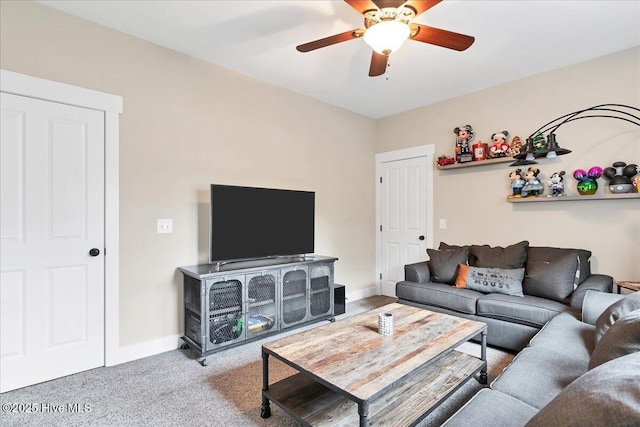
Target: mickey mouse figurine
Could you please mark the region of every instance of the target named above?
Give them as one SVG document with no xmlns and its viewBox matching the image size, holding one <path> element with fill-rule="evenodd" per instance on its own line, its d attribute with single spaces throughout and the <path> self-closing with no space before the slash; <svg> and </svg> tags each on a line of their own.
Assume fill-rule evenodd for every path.
<svg viewBox="0 0 640 427">
<path fill-rule="evenodd" d="M 543 186 L 538 178 L 540 171 L 539 169 L 533 167 L 529 167 L 524 178 L 526 182 L 522 189 L 522 197 L 536 197 L 541 194 L 545 191 Z"/>
<path fill-rule="evenodd" d="M 489 153 L 492 158 L 505 157 L 510 148 L 509 143 L 508 145 L 507 140 L 509 132 L 505 130 L 497 133 L 495 133 L 491 136 L 492 142 L 493 142 L 489 150 Z"/>
<path fill-rule="evenodd" d="M 471 148 L 470 143 L 474 136 L 474 132 L 471 125 L 466 125 L 461 127 L 457 127 L 453 130 L 456 135 L 456 147 L 455 145 L 456 161 L 459 163 L 468 162 L 473 160 L 471 152 Z"/>
<path fill-rule="evenodd" d="M 508 196 L 508 198 L 521 198 L 522 189 L 526 182 L 522 178 L 522 170 L 518 168 L 510 173 L 509 174 L 509 179 L 511 182 L 512 195 Z"/>
<path fill-rule="evenodd" d="M 553 197 L 564 196 L 564 189 L 563 176 L 565 175 L 565 171 L 558 172 L 554 172 L 549 179 L 547 183 L 548 187 L 551 187 L 552 193 L 547 195 L 547 197 Z"/>
</svg>

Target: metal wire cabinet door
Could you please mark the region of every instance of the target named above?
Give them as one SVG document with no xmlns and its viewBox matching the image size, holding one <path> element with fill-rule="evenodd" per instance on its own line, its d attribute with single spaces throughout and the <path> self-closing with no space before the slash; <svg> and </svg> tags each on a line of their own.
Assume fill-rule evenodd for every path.
<svg viewBox="0 0 640 427">
<path fill-rule="evenodd" d="M 325 264 L 312 265 L 309 267 L 310 285 L 310 317 L 315 318 L 332 314 L 333 312 L 333 294 L 332 290 L 334 281 L 333 274 L 333 263 L 323 263 Z"/>
<path fill-rule="evenodd" d="M 281 327 L 283 328 L 304 322 L 308 319 L 309 305 L 309 291 L 308 266 L 302 265 L 283 269 L 280 269 L 282 295 L 281 318 Z"/>
<path fill-rule="evenodd" d="M 279 280 L 279 274 L 278 270 L 269 270 L 258 273 L 246 275 L 247 291 L 246 328 L 247 339 L 275 331 L 279 330 L 278 315 L 280 309 L 279 304 L 279 297 L 277 284 Z"/>
<path fill-rule="evenodd" d="M 206 281 L 206 289 L 205 300 L 207 305 L 208 323 L 207 351 L 244 340 L 246 337 L 244 325 L 244 312 L 243 308 L 245 281 L 245 275 L 238 275 L 210 279 Z"/>
</svg>

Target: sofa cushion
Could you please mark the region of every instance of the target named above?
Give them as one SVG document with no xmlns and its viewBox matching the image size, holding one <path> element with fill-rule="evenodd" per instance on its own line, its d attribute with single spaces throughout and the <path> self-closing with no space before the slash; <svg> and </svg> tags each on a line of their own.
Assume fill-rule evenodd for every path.
<svg viewBox="0 0 640 427">
<path fill-rule="evenodd" d="M 512 396 L 534 407 L 539 409 L 545 406 L 573 381 L 585 372 L 584 363 L 578 363 L 572 358 L 567 358 L 565 354 L 545 348 L 529 347 L 519 353 L 512 362 L 495 381 L 491 384 L 491 388 Z"/>
<path fill-rule="evenodd" d="M 505 247 L 491 247 L 487 245 L 480 246 L 475 244 L 471 246 L 469 258 L 469 264 L 474 266 L 481 267 L 510 268 L 520 268 L 524 267 L 527 259 L 527 252 L 529 241 L 524 241 Z"/>
<path fill-rule="evenodd" d="M 582 362 L 586 372 L 591 354 L 594 348 L 594 342 L 595 326 L 585 323 L 568 313 L 561 313 L 549 321 L 543 327 L 531 340 L 529 344 L 532 347 L 537 347 L 549 349 L 558 352 L 564 353 L 566 357 L 570 357 Z"/>
<path fill-rule="evenodd" d="M 589 363 L 589 369 L 592 369 L 602 364 L 614 359 L 632 353 L 640 352 L 640 308 L 617 320 L 603 335 L 596 345 Z"/>
<path fill-rule="evenodd" d="M 634 353 L 608 362 L 584 374 L 568 386 L 526 424 L 526 427 L 571 426 L 635 426 L 640 425 L 640 362 L 640 353 Z"/>
<path fill-rule="evenodd" d="M 580 284 L 591 275 L 590 260 L 592 254 L 591 251 L 581 249 L 549 247 L 540 247 L 530 246 L 528 256 L 530 255 L 533 249 L 534 256 L 536 256 L 535 252 L 540 252 L 550 254 L 560 254 L 570 252 L 576 252 L 578 259 L 578 272 L 576 275 L 576 286 Z"/>
<path fill-rule="evenodd" d="M 498 293 L 523 297 L 522 280 L 524 276 L 524 268 L 514 269 L 486 268 L 469 266 L 461 264 L 458 269 L 458 275 L 455 282 L 455 286 L 459 288 L 466 288 L 485 293 Z"/>
<path fill-rule="evenodd" d="M 574 290 L 577 282 L 578 262 L 578 255 L 576 251 L 553 248 L 530 248 L 526 264 L 526 273 L 523 285 L 525 294 L 551 299 L 562 302 L 566 302 Z"/>
<path fill-rule="evenodd" d="M 597 343 L 610 327 L 616 321 L 630 312 L 640 309 L 640 292 L 636 292 L 625 297 L 609 306 L 597 319 L 595 323 L 596 330 L 595 333 L 595 343 Z"/>
<path fill-rule="evenodd" d="M 462 248 L 442 250 L 426 249 L 430 260 L 431 280 L 435 282 L 451 284 L 455 282 L 458 272 L 458 265 L 463 264 L 467 264 L 469 249 L 468 247 L 460 247 Z"/>
<path fill-rule="evenodd" d="M 447 427 L 490 426 L 522 426 L 534 416 L 539 410 L 527 404 L 508 395 L 488 388 L 483 388 L 477 394 L 450 418 L 442 426 Z"/>
<path fill-rule="evenodd" d="M 532 296 L 517 297 L 509 295 L 497 294 L 487 294 L 482 296 L 478 299 L 476 311 L 478 315 L 489 317 L 539 328 L 541 327 L 551 319 L 562 312 L 567 312 L 577 316 L 579 312 L 564 304 L 546 299 Z"/>
<path fill-rule="evenodd" d="M 445 284 L 431 282 L 427 283 L 417 283 L 404 281 L 396 284 L 396 296 L 401 299 L 444 308 L 468 314 L 476 314 L 476 307 L 477 299 L 484 295 L 473 290 L 456 288 Z"/>
</svg>

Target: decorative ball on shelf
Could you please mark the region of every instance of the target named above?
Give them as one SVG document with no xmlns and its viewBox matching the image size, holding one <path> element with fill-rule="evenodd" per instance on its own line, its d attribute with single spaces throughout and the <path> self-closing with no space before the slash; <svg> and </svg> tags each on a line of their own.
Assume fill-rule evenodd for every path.
<svg viewBox="0 0 640 427">
<path fill-rule="evenodd" d="M 595 194 L 598 188 L 598 184 L 596 180 L 602 175 L 603 171 L 601 167 L 597 166 L 593 166 L 588 172 L 581 169 L 574 170 L 573 177 L 579 181 L 577 185 L 577 190 L 580 195 L 591 195 Z"/>
<path fill-rule="evenodd" d="M 612 167 L 608 167 L 604 169 L 603 174 L 609 181 L 609 189 L 611 193 L 627 193 L 632 191 L 633 187 L 632 177 L 633 177 L 638 173 L 639 169 L 638 165 L 634 164 L 627 165 L 625 162 L 618 162 L 613 163 Z"/>
</svg>

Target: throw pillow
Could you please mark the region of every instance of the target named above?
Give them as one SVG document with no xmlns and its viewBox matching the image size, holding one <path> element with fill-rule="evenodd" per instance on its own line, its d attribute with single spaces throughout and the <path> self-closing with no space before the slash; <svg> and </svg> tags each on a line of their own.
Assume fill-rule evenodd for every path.
<svg viewBox="0 0 640 427">
<path fill-rule="evenodd" d="M 640 309 L 629 313 L 615 322 L 604 334 L 598 342 L 591 356 L 588 367 L 589 370 L 609 361 L 628 354 L 633 353 L 640 352 Z"/>
<path fill-rule="evenodd" d="M 546 253 L 551 257 L 559 255 L 569 252 L 576 252 L 578 257 L 578 270 L 576 273 L 576 278 L 574 288 L 576 287 L 589 277 L 591 273 L 590 265 L 591 251 L 580 249 L 549 247 L 529 247 L 528 254 L 528 260 L 533 254 L 533 252 L 539 252 Z"/>
<path fill-rule="evenodd" d="M 577 278 L 576 274 L 578 271 L 578 253 L 575 251 L 557 250 L 557 248 L 532 248 L 529 249 L 528 256 L 526 263 L 526 274 L 523 285 L 525 293 L 529 295 L 536 296 L 561 302 L 567 302 L 574 290 Z"/>
<path fill-rule="evenodd" d="M 516 244 L 505 247 L 491 247 L 487 245 L 482 246 L 472 245 L 470 251 L 469 264 L 478 267 L 489 267 L 507 269 L 512 269 L 525 267 L 525 263 L 527 259 L 528 241 L 523 241 Z"/>
<path fill-rule="evenodd" d="M 619 319 L 631 312 L 640 309 L 640 292 L 636 292 L 626 296 L 610 306 L 599 316 L 595 323 L 595 342 L 596 346 L 600 339 L 612 325 Z"/>
<path fill-rule="evenodd" d="M 453 284 L 456 279 L 458 271 L 458 264 L 467 264 L 469 248 L 467 247 L 460 247 L 462 248 L 447 250 L 426 249 L 430 259 L 430 267 L 432 276 L 431 279 L 434 282 Z"/>
<path fill-rule="evenodd" d="M 486 268 L 476 267 L 460 264 L 458 270 L 458 276 L 456 280 L 455 286 L 459 288 L 466 288 L 485 293 L 498 293 L 515 296 L 523 297 L 522 280 L 524 276 L 524 268 L 512 269 Z"/>
<path fill-rule="evenodd" d="M 640 365 L 640 353 L 635 353 L 604 364 L 582 375 L 570 384 L 527 423 L 525 427 L 572 426 L 630 426 L 640 424 Z"/>
</svg>

